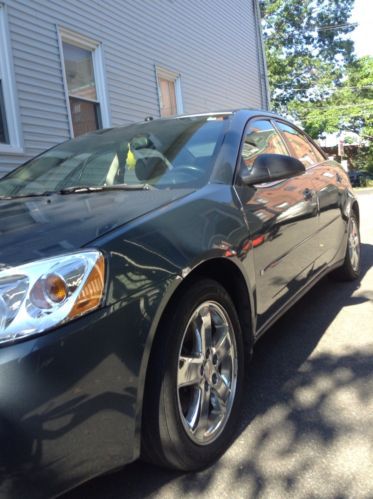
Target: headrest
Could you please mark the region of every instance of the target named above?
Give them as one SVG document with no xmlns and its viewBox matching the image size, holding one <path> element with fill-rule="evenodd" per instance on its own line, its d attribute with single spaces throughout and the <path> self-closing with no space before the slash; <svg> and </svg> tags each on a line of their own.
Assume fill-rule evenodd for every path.
<svg viewBox="0 0 373 499">
<path fill-rule="evenodd" d="M 156 178 L 160 176 L 165 173 L 168 169 L 167 165 L 161 157 L 145 157 L 137 159 L 136 164 L 135 171 L 137 178 L 141 181 L 148 181 Z"/>
</svg>

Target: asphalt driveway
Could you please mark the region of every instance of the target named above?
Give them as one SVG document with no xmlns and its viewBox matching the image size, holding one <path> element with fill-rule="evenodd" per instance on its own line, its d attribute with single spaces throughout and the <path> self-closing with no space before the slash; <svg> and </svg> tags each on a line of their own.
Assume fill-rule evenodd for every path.
<svg viewBox="0 0 373 499">
<path fill-rule="evenodd" d="M 93 480 L 64 496 L 64 499 L 99 499 L 140 498 L 149 497 L 162 499 L 198 496 L 202 498 L 292 498 L 373 498 L 373 189 L 359 192 L 362 224 L 362 277 L 359 283 L 334 283 L 327 278 L 322 281 L 305 297 L 259 342 L 250 371 L 250 379 L 240 432 L 234 444 L 218 463 L 204 472 L 189 475 L 162 470 L 142 463 L 134 463 L 116 473 Z"/>
</svg>

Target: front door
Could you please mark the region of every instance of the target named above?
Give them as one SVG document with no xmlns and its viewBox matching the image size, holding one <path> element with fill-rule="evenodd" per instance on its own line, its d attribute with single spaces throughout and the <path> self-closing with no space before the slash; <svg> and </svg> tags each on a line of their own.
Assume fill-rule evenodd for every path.
<svg viewBox="0 0 373 499">
<path fill-rule="evenodd" d="M 313 270 L 316 248 L 315 236 L 318 225 L 317 214 L 318 216 L 317 199 L 310 176 L 307 172 L 300 176 L 280 181 L 252 186 L 238 186 L 237 191 L 242 203 L 247 222 L 253 248 L 256 277 L 257 328 L 259 329 L 306 281 Z M 269 120 L 257 119 L 249 123 L 245 133 L 241 154 L 241 168 L 251 168 L 256 156 L 265 153 L 289 154 L 282 139 Z"/>
</svg>

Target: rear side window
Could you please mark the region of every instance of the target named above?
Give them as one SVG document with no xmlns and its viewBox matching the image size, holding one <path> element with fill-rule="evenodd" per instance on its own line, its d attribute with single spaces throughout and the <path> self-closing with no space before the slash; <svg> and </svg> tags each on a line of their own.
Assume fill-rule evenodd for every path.
<svg viewBox="0 0 373 499">
<path fill-rule="evenodd" d="M 246 130 L 243 144 L 241 152 L 241 168 L 251 169 L 256 158 L 258 156 L 262 154 L 281 154 L 288 155 L 287 151 L 279 135 L 272 125 L 270 121 L 266 120 L 256 120 L 251 122 Z"/>
<path fill-rule="evenodd" d="M 277 125 L 288 143 L 293 155 L 297 158 L 303 163 L 306 168 L 318 163 L 324 161 L 324 157 L 301 133 L 292 127 L 284 123 L 280 122 L 276 122 Z"/>
</svg>

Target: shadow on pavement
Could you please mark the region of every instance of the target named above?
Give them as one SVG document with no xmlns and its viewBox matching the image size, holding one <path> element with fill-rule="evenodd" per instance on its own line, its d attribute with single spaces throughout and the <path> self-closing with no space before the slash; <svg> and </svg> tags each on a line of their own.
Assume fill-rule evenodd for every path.
<svg viewBox="0 0 373 499">
<path fill-rule="evenodd" d="M 373 306 L 373 290 L 354 293 L 360 288 L 360 283 L 336 283 L 326 278 L 319 283 L 299 302 L 257 343 L 249 374 L 248 393 L 244 406 L 241 425 L 235 442 L 222 459 L 208 470 L 193 474 L 185 474 L 161 469 L 140 462 L 136 462 L 113 474 L 95 479 L 65 495 L 63 499 L 75 499 L 83 497 L 113 499 L 123 497 L 139 498 L 154 495 L 173 497 L 181 494 L 209 492 L 213 497 L 215 478 L 223 472 L 231 483 L 225 484 L 226 490 L 232 489 L 232 496 L 255 497 L 265 494 L 281 497 L 292 495 L 303 497 L 329 497 L 346 498 L 356 494 L 356 485 L 351 476 L 359 481 L 360 473 L 367 473 L 363 462 L 350 454 L 351 445 L 361 456 L 373 451 L 368 442 L 373 442 L 372 396 L 373 390 L 372 348 L 350 350 L 342 349 L 333 351 L 333 340 L 329 348 L 311 356 L 328 327 L 343 308 L 371 301 Z M 362 244 L 362 277 L 373 266 L 373 245 Z M 319 483 L 317 477 L 324 477 Z"/>
</svg>

